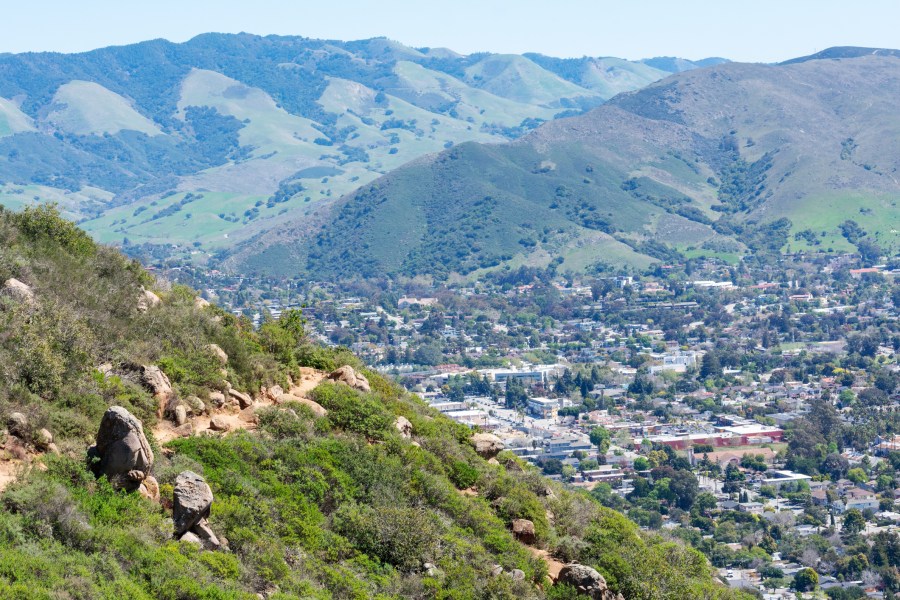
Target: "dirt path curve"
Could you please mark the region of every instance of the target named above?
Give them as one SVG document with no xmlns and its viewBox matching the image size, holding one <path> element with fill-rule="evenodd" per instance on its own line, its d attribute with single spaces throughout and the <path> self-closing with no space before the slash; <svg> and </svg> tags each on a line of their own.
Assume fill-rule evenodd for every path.
<svg viewBox="0 0 900 600">
<path fill-rule="evenodd" d="M 243 430 L 252 430 L 257 427 L 252 412 L 261 408 L 276 405 L 273 401 L 267 398 L 256 397 L 252 407 L 243 411 L 231 405 L 221 410 L 217 410 L 208 415 L 203 415 L 187 419 L 192 425 L 195 434 L 209 429 L 211 418 L 218 415 L 228 426 L 228 431 Z M 313 389 L 328 375 L 324 372 L 309 368 L 300 368 L 301 378 L 286 393 L 302 398 L 307 398 L 308 393 Z M 168 442 L 179 437 L 175 424 L 167 420 L 160 420 L 151 431 L 158 444 L 163 445 Z"/>
<path fill-rule="evenodd" d="M 557 580 L 560 572 L 565 565 L 565 564 L 557 560 L 550 555 L 547 550 L 543 550 L 531 547 L 528 547 L 530 551 L 535 557 L 539 558 L 545 562 L 548 568 L 549 577 L 555 581 Z"/>
</svg>

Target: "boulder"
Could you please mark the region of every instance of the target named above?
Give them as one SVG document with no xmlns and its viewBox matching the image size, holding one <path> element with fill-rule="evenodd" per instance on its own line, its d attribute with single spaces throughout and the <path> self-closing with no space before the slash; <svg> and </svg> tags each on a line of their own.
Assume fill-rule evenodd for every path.
<svg viewBox="0 0 900 600">
<path fill-rule="evenodd" d="M 219 550 L 223 545 L 210 527 L 206 519 L 201 519 L 191 530 L 192 533 L 196 534 L 201 541 L 204 547 L 211 550 Z"/>
<path fill-rule="evenodd" d="M 277 403 L 282 404 L 290 402 L 301 404 L 308 407 L 316 417 L 325 417 L 328 413 L 327 409 L 326 409 L 316 402 L 312 400 L 292 395 L 293 394 L 284 394 L 279 397 Z"/>
<path fill-rule="evenodd" d="M 174 411 L 174 420 L 177 426 L 184 425 L 187 421 L 187 411 L 184 405 L 177 405 Z"/>
<path fill-rule="evenodd" d="M 50 431 L 42 427 L 34 436 L 34 444 L 37 449 L 44 451 L 48 450 L 53 443 L 54 439 Z"/>
<path fill-rule="evenodd" d="M 188 412 L 193 415 L 196 416 L 203 414 L 206 410 L 206 407 L 204 403 L 199 397 L 195 396 L 189 396 L 184 399 L 184 404 Z"/>
<path fill-rule="evenodd" d="M 278 385 L 274 385 L 270 387 L 262 389 L 262 394 L 269 402 L 277 403 L 279 398 L 285 393 L 282 387 Z"/>
<path fill-rule="evenodd" d="M 412 424 L 406 417 L 402 416 L 398 416 L 394 422 L 394 426 L 398 431 L 403 439 L 410 439 L 412 436 L 413 428 Z"/>
<path fill-rule="evenodd" d="M 234 389 L 229 389 L 229 395 L 238 402 L 241 409 L 245 409 L 253 405 L 253 399 L 248 395 L 244 393 L 238 391 Z"/>
<path fill-rule="evenodd" d="M 511 578 L 515 581 L 525 581 L 525 574 L 523 570 L 519 569 L 515 569 L 511 571 Z"/>
<path fill-rule="evenodd" d="M 517 540 L 527 545 L 532 545 L 535 541 L 535 529 L 534 524 L 532 521 L 525 519 L 515 519 L 512 523 L 512 531 Z"/>
<path fill-rule="evenodd" d="M 178 437 L 190 437 L 193 433 L 193 427 L 192 423 L 188 422 L 176 428 L 172 432 Z"/>
<path fill-rule="evenodd" d="M 227 364 L 228 360 L 228 356 L 222 348 L 216 344 L 212 343 L 208 344 L 207 348 L 223 365 Z"/>
<path fill-rule="evenodd" d="M 512 458 L 507 458 L 501 462 L 508 472 L 524 472 L 524 469 L 521 464 Z"/>
<path fill-rule="evenodd" d="M 259 420 L 256 410 L 254 406 L 250 406 L 240 412 L 238 416 L 240 420 L 247 423 L 258 424 Z"/>
<path fill-rule="evenodd" d="M 213 391 L 209 393 L 209 399 L 213 406 L 217 408 L 221 408 L 225 405 L 226 399 L 225 394 L 219 391 Z"/>
<path fill-rule="evenodd" d="M 194 300 L 194 307 L 199 310 L 201 310 L 210 306 L 209 302 L 203 298 L 198 296 Z"/>
<path fill-rule="evenodd" d="M 150 471 L 154 460 L 154 456 L 143 430 L 142 423 L 124 408 L 115 406 L 108 409 L 102 418 L 95 444 L 87 451 L 91 469 L 96 476 L 106 476 L 115 487 L 129 491 L 137 490 Z"/>
<path fill-rule="evenodd" d="M 179 538 L 180 541 L 190 543 L 202 547 L 203 543 L 199 536 L 198 536 L 191 531 L 187 532 Z"/>
<path fill-rule="evenodd" d="M 170 381 L 163 371 L 157 366 L 153 365 L 146 365 L 142 367 L 142 381 L 147 388 L 154 394 L 159 406 L 157 416 L 162 418 L 164 409 L 173 397 L 173 390 Z"/>
<path fill-rule="evenodd" d="M 161 304 L 161 299 L 154 292 L 142 288 L 137 304 L 137 309 L 141 312 L 146 312 L 151 308 L 153 308 Z"/>
<path fill-rule="evenodd" d="M 26 415 L 20 412 L 12 412 L 7 418 L 6 425 L 8 433 L 23 440 L 27 439 L 29 432 L 29 424 Z"/>
<path fill-rule="evenodd" d="M 191 531 L 196 525 L 209 516 L 211 505 L 213 501 L 213 495 L 209 486 L 201 476 L 191 471 L 185 471 L 176 476 L 173 494 L 173 518 L 176 538 L 180 539 L 187 532 Z"/>
<path fill-rule="evenodd" d="M 2 288 L 0 288 L 0 295 L 10 298 L 18 302 L 30 305 L 35 304 L 35 297 L 32 288 L 26 284 L 14 278 L 10 278 L 4 282 Z"/>
<path fill-rule="evenodd" d="M 505 447 L 502 441 L 496 435 L 488 433 L 477 433 L 470 438 L 470 441 L 477 453 L 483 458 L 488 459 L 496 457 Z"/>
<path fill-rule="evenodd" d="M 502 574 L 504 570 L 502 566 L 498 564 L 494 564 L 496 565 L 493 565 L 490 572 L 493 577 L 497 577 L 501 575 Z"/>
<path fill-rule="evenodd" d="M 344 383 L 353 388 L 365 392 L 371 392 L 370 385 L 366 377 L 356 371 L 350 365 L 345 365 L 332 372 L 327 378 L 332 381 Z"/>
<path fill-rule="evenodd" d="M 565 584 L 573 587 L 581 594 L 593 600 L 624 600 L 622 596 L 609 590 L 605 580 L 599 572 L 590 567 L 576 563 L 572 563 L 564 566 L 561 570 L 557 579 L 557 584 Z"/>
<path fill-rule="evenodd" d="M 230 428 L 230 426 L 223 416 L 219 415 L 215 415 L 210 419 L 209 428 L 210 430 L 222 432 L 227 432 Z"/>
</svg>

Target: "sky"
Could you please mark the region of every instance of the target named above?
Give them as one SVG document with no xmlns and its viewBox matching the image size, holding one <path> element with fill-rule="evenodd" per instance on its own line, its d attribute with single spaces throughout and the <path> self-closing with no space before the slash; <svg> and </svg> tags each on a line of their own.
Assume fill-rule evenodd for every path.
<svg viewBox="0 0 900 600">
<path fill-rule="evenodd" d="M 900 48 L 900 0 L 458 0 L 437 2 L 427 0 L 32 0 L 25 2 L 5 2 L 0 17 L 0 52 L 50 51 L 76 52 L 158 38 L 181 42 L 203 32 L 243 32 L 348 40 L 384 36 L 414 47 L 447 47 L 462 53 L 481 51 L 504 53 L 538 52 L 558 57 L 609 56 L 636 59 L 658 56 L 677 56 L 694 60 L 715 55 L 746 62 L 776 62 L 841 45 Z"/>
</svg>

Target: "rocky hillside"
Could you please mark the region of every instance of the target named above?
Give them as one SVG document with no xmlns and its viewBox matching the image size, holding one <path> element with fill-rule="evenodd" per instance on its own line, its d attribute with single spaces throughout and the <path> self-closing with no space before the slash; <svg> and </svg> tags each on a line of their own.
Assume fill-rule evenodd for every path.
<svg viewBox="0 0 900 600">
<path fill-rule="evenodd" d="M 536 56 L 476 54 L 464 56 L 445 49 L 410 48 L 383 38 L 349 42 L 292 37 L 206 34 L 179 45 L 160 40 L 78 54 L 32 53 L 0 56 L 0 202 L 12 208 L 52 199 L 101 241 L 161 247 L 183 256 L 197 248 L 221 250 L 290 216 L 300 216 L 417 157 L 467 141 L 497 143 L 516 138 L 545 121 L 593 107 L 617 93 L 641 87 L 668 75 L 670 70 L 696 67 L 691 61 L 653 65 L 616 59 L 586 59 L 573 62 Z"/>
<path fill-rule="evenodd" d="M 118 252 L 101 246 L 50 209 L 31 209 L 20 213 L 0 212 L 0 417 L 6 428 L 0 436 L 0 597 L 120 599 L 535 598 L 667 599 L 740 597 L 712 579 L 710 566 L 700 553 L 659 535 L 643 535 L 634 524 L 584 494 L 559 488 L 505 450 L 497 438 L 454 423 L 341 351 L 308 345 L 299 313 L 288 313 L 256 330 L 181 288 L 163 285 Z"/>
<path fill-rule="evenodd" d="M 886 51 L 838 49 L 784 65 L 726 64 L 684 72 L 634 92 L 621 94 L 585 115 L 553 121 L 509 145 L 464 144 L 407 165 L 345 197 L 313 232 L 302 223 L 248 245 L 237 264 L 252 271 L 310 272 L 325 277 L 477 274 L 501 266 L 543 265 L 562 260 L 561 270 L 630 266 L 638 268 L 700 256 L 716 256 L 732 262 L 743 256 L 765 257 L 788 251 L 860 252 L 869 263 L 899 252 L 900 127 L 895 102 L 900 90 L 900 58 Z M 272 244 L 261 251 L 259 241 Z"/>
</svg>

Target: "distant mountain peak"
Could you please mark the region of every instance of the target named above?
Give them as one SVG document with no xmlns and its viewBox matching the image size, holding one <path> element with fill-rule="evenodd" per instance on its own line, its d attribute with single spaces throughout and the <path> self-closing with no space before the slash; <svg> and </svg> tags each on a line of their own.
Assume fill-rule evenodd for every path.
<svg viewBox="0 0 900 600">
<path fill-rule="evenodd" d="M 896 49 L 859 47 L 853 46 L 839 46 L 835 47 L 831 47 L 807 56 L 799 57 L 784 61 L 779 64 L 792 64 L 805 62 L 813 60 L 842 59 L 857 58 L 867 56 L 887 56 L 900 57 L 900 50 Z"/>
</svg>

